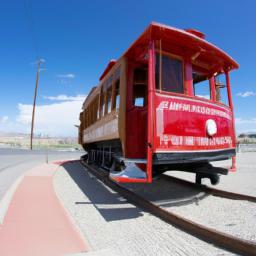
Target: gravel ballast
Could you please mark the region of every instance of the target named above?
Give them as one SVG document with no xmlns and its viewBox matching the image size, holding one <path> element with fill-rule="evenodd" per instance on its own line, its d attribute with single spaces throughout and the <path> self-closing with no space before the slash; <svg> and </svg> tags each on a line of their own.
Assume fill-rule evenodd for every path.
<svg viewBox="0 0 256 256">
<path fill-rule="evenodd" d="M 237 237 L 256 242 L 256 204 L 254 203 L 243 201 L 237 201 L 211 196 L 206 198 L 195 203 L 183 206 L 177 207 L 171 207 L 170 210 L 193 221 L 229 234 Z"/>
<path fill-rule="evenodd" d="M 234 255 L 200 240 L 170 225 L 130 204 L 116 193 L 88 174 L 89 173 L 77 162 L 67 164 L 59 168 L 54 178 L 55 189 L 58 196 L 75 221 L 94 251 L 98 252 L 106 250 L 113 255 Z"/>
<path fill-rule="evenodd" d="M 212 186 L 209 179 L 203 179 L 203 184 L 214 187 L 216 188 L 234 192 L 239 193 L 248 194 L 246 195 L 256 196 L 256 152 L 248 152 L 244 153 L 237 153 L 237 172 L 231 172 L 227 175 L 221 175 L 219 184 L 215 186 Z M 166 174 L 194 182 L 195 180 L 195 174 L 175 171 L 169 171 L 171 172 L 166 172 Z M 231 160 L 222 161 L 212 162 L 213 166 L 227 167 L 231 167 Z"/>
</svg>

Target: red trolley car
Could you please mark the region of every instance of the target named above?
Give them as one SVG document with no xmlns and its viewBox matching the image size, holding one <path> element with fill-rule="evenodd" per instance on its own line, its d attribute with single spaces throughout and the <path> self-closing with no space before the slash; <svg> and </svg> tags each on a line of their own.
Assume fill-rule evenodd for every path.
<svg viewBox="0 0 256 256">
<path fill-rule="evenodd" d="M 168 170 L 176 170 L 192 172 L 196 173 L 196 181 L 200 183 L 202 177 L 211 178 L 212 185 L 219 181 L 219 174 L 226 174 L 230 171 L 235 169 L 235 132 L 233 107 L 231 94 L 229 72 L 234 69 L 238 68 L 238 64 L 228 55 L 220 49 L 205 40 L 204 33 L 191 29 L 183 30 L 152 22 L 148 27 L 124 54 L 119 60 L 111 60 L 100 78 L 100 84 L 96 87 L 92 88 L 83 105 L 83 110 L 80 114 L 79 142 L 88 153 L 87 160 L 108 168 L 110 172 L 110 177 L 119 182 L 152 182 L 152 177 Z M 209 161 L 225 160 L 232 158 L 232 167 L 228 169 L 213 167 Z"/>
</svg>

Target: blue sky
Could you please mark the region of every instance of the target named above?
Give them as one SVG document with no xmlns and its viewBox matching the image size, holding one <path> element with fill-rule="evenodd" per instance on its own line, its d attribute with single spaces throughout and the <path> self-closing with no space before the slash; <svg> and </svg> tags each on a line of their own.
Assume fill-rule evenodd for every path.
<svg viewBox="0 0 256 256">
<path fill-rule="evenodd" d="M 221 48 L 233 57 L 240 64 L 240 69 L 235 71 L 231 75 L 232 88 L 238 132 L 245 131 L 256 131 L 256 79 L 255 75 L 256 69 L 255 61 L 256 57 L 256 18 L 255 13 L 256 1 L 187 1 L 183 0 L 175 1 L 91 1 L 81 0 L 71 1 L 50 0 L 39 1 L 27 0 L 0 1 L 0 32 L 1 36 L 0 45 L 0 85 L 1 89 L 0 98 L 0 131 L 12 130 L 28 131 L 29 117 L 30 108 L 32 103 L 35 80 L 36 65 L 32 64 L 38 57 L 44 58 L 46 70 L 42 71 L 38 94 L 38 103 L 39 109 L 37 115 L 38 121 L 45 122 L 46 117 L 42 116 L 46 107 L 55 104 L 65 103 L 70 111 L 78 109 L 81 103 L 81 95 L 87 94 L 92 85 L 98 84 L 98 79 L 110 59 L 119 57 L 139 35 L 152 20 L 180 28 L 195 28 L 206 34 L 206 39 Z M 62 123 L 65 127 L 60 129 L 55 123 L 51 125 L 57 135 L 75 135 L 76 131 L 73 126 L 79 113 L 70 113 L 68 117 L 63 117 L 66 121 L 69 116 L 72 126 L 66 128 L 68 124 Z M 44 128 L 36 125 L 36 132 L 48 133 L 53 134 L 53 130 L 44 130 L 48 125 L 44 123 Z M 75 107 L 71 108 L 70 102 L 74 103 Z M 59 94 L 66 96 L 56 98 Z"/>
</svg>

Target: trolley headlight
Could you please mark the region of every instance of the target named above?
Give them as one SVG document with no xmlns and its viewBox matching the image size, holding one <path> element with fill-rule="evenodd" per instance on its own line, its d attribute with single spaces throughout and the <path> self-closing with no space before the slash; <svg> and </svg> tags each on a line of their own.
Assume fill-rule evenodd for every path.
<svg viewBox="0 0 256 256">
<path fill-rule="evenodd" d="M 206 123 L 206 130 L 208 135 L 211 136 L 215 135 L 217 132 L 217 126 L 215 121 L 211 119 L 208 119 Z"/>
</svg>

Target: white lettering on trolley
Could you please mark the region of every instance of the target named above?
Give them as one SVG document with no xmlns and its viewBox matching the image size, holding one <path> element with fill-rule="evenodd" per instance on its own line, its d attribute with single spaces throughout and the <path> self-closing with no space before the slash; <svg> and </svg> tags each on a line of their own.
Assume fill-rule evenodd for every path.
<svg viewBox="0 0 256 256">
<path fill-rule="evenodd" d="M 163 145 L 168 146 L 168 144 L 175 146 L 218 146 L 227 145 L 232 146 L 232 140 L 230 136 L 218 137 L 211 138 L 205 137 L 184 136 L 171 135 L 164 134 L 160 136 L 160 144 Z"/>
<path fill-rule="evenodd" d="M 162 110 L 167 109 L 171 111 L 179 111 L 192 113 L 196 113 L 204 115 L 208 115 L 222 117 L 231 120 L 231 115 L 228 113 L 224 111 L 206 106 L 202 106 L 193 104 L 189 104 L 181 102 L 177 102 L 173 101 L 171 102 L 165 101 L 161 101 L 157 109 L 161 109 Z"/>
<path fill-rule="evenodd" d="M 156 126 L 157 132 L 157 136 L 159 136 L 163 133 L 164 129 L 164 121 L 163 123 L 164 118 L 163 115 L 164 115 L 163 111 L 165 110 L 161 109 L 157 109 L 156 111 L 156 115 L 157 121 L 156 119 L 157 128 Z"/>
</svg>

